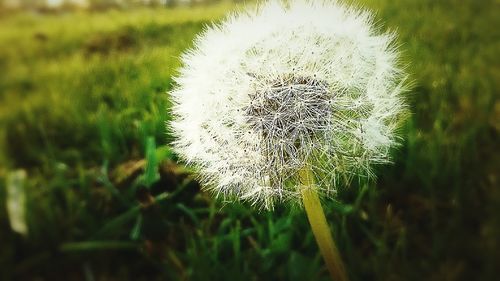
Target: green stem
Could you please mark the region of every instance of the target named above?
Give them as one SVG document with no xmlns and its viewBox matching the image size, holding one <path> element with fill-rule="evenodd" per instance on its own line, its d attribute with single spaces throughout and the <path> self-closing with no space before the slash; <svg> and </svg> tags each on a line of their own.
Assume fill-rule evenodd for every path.
<svg viewBox="0 0 500 281">
<path fill-rule="evenodd" d="M 345 269 L 345 268 L 337 248 L 332 237 L 316 189 L 312 187 L 315 183 L 314 176 L 309 168 L 304 168 L 299 173 L 302 185 L 301 194 L 305 209 L 315 238 L 332 279 L 336 281 L 349 281 Z"/>
</svg>

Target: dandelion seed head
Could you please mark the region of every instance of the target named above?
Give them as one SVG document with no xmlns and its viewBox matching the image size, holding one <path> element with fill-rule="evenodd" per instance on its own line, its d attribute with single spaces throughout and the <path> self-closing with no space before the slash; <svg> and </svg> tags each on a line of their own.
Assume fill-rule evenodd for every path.
<svg viewBox="0 0 500 281">
<path fill-rule="evenodd" d="M 196 38 L 194 47 L 182 56 L 183 65 L 176 79 L 177 87 L 170 93 L 173 100 L 173 120 L 170 125 L 176 138 L 173 144 L 176 151 L 187 163 L 198 167 L 201 183 L 219 196 L 236 198 L 249 201 L 259 207 L 272 208 L 276 202 L 299 202 L 300 184 L 298 172 L 305 167 L 310 167 L 318 180 L 315 186 L 322 195 L 332 196 L 340 183 L 346 184 L 354 177 L 372 177 L 372 164 L 390 162 L 389 151 L 398 141 L 396 133 L 405 105 L 401 95 L 404 91 L 404 73 L 398 65 L 398 54 L 394 44 L 394 33 L 377 33 L 370 13 L 353 9 L 335 1 L 313 2 L 296 0 L 287 2 L 269 1 L 254 9 L 233 14 L 219 24 L 211 26 Z"/>
</svg>

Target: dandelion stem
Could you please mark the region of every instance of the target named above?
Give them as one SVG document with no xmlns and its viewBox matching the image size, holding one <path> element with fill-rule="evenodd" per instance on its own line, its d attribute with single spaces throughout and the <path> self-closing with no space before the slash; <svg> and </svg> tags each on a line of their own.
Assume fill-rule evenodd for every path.
<svg viewBox="0 0 500 281">
<path fill-rule="evenodd" d="M 323 209 L 316 190 L 311 187 L 315 184 L 314 176 L 309 168 L 304 168 L 299 172 L 301 181 L 303 187 L 301 191 L 302 198 L 308 218 L 310 224 L 315 238 L 333 281 L 349 281 L 345 269 L 345 268 L 337 248 L 331 235 L 330 230 L 325 217 Z"/>
</svg>

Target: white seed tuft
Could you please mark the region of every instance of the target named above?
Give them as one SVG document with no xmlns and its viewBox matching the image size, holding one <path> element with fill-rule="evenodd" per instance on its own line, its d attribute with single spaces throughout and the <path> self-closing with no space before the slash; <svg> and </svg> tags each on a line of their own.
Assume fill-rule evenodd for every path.
<svg viewBox="0 0 500 281">
<path fill-rule="evenodd" d="M 170 124 L 176 139 L 172 146 L 187 163 L 198 167 L 201 183 L 217 195 L 250 201 L 259 207 L 272 208 L 275 202 L 291 201 L 299 203 L 300 185 L 298 172 L 305 167 L 311 167 L 318 181 L 315 187 L 322 195 L 332 196 L 339 185 L 348 183 L 353 177 L 372 177 L 371 164 L 389 162 L 389 149 L 398 142 L 396 133 L 405 105 L 402 98 L 404 74 L 398 65 L 393 33 L 377 34 L 370 12 L 358 11 L 334 1 L 310 2 L 297 0 L 286 3 L 271 0 L 250 11 L 233 14 L 221 23 L 206 29 L 195 41 L 194 47 L 182 56 L 183 65 L 176 80 L 177 86 L 170 94 L 173 99 L 173 120 Z"/>
</svg>

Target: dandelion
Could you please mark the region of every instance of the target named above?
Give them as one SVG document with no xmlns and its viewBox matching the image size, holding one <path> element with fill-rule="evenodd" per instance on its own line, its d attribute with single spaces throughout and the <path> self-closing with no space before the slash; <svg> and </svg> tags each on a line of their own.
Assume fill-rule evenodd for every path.
<svg viewBox="0 0 500 281">
<path fill-rule="evenodd" d="M 195 39 L 194 47 L 182 56 L 183 65 L 176 80 L 177 86 L 171 93 L 173 100 L 173 120 L 170 125 L 176 138 L 173 145 L 181 158 L 198 169 L 200 182 L 217 196 L 248 201 L 259 208 L 272 209 L 276 203 L 288 202 L 304 206 L 325 259 L 339 260 L 331 236 L 323 242 L 317 237 L 329 232 L 318 197 L 334 197 L 337 187 L 348 184 L 354 177 L 373 177 L 371 165 L 390 162 L 389 151 L 398 141 L 395 131 L 399 126 L 404 107 L 402 98 L 404 74 L 398 65 L 393 33 L 377 33 L 371 13 L 353 9 L 333 0 L 314 2 L 296 0 L 287 2 L 270 1 L 250 10 L 233 14 L 219 24 L 211 26 Z M 344 271 L 341 267 L 336 269 L 329 265 L 330 271 Z"/>
</svg>

